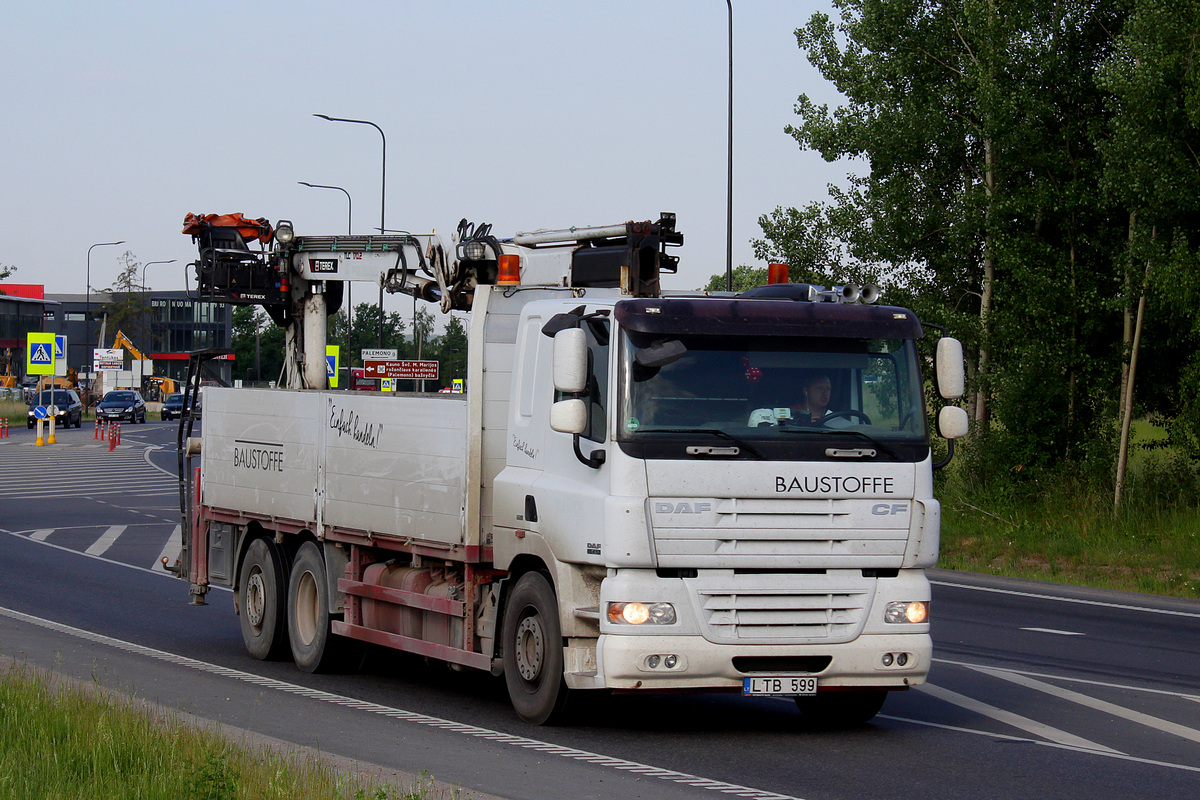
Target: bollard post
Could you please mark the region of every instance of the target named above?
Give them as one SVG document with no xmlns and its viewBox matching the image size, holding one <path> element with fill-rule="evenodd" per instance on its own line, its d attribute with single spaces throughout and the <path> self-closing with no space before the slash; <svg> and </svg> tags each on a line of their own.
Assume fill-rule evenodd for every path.
<svg viewBox="0 0 1200 800">
<path fill-rule="evenodd" d="M 44 420 L 38 417 L 37 422 L 37 437 L 35 442 L 35 446 L 44 446 L 45 442 L 43 436 L 43 424 Z"/>
<path fill-rule="evenodd" d="M 49 428 L 47 440 L 47 444 L 55 444 L 56 442 L 55 432 L 56 420 L 56 416 L 51 416 L 49 419 Z"/>
<path fill-rule="evenodd" d="M 111 428 L 108 432 L 109 452 L 113 452 L 115 450 L 117 442 L 117 432 L 112 429 L 114 423 L 109 423 L 108 428 Z"/>
<path fill-rule="evenodd" d="M 94 440 L 100 440 L 100 421 L 97 417 L 95 420 L 94 436 Z"/>
</svg>

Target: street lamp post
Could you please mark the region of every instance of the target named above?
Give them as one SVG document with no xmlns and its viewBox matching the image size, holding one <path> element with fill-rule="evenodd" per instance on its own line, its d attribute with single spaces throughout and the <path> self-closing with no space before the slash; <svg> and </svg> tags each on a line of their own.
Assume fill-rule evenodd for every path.
<svg viewBox="0 0 1200 800">
<path fill-rule="evenodd" d="M 314 188 L 337 190 L 345 194 L 348 205 L 348 213 L 347 234 L 352 235 L 352 201 L 350 193 L 344 188 L 339 186 L 315 184 L 304 181 L 298 181 L 298 184 Z M 348 319 L 347 342 L 348 349 L 353 339 L 353 311 L 351 295 L 352 282 L 348 280 L 345 282 L 345 299 Z M 353 366 L 353 353 L 348 351 L 347 355 L 349 366 Z"/>
<path fill-rule="evenodd" d="M 143 302 L 145 302 L 147 293 L 146 284 L 146 268 L 151 265 L 156 264 L 164 264 L 175 263 L 177 259 L 165 260 L 147 262 L 143 265 L 142 274 L 142 288 Z M 142 345 L 148 352 L 153 349 L 147 342 L 148 336 L 147 336 L 149 324 L 143 330 L 143 338 Z M 148 306 L 143 312 L 142 318 L 145 319 L 149 314 Z"/>
<path fill-rule="evenodd" d="M 385 215 L 386 191 L 386 137 L 381 127 L 372 121 L 344 118 L 337 118 L 322 114 L 314 114 L 314 116 L 330 121 L 369 125 L 375 128 L 380 134 L 382 142 L 381 177 L 381 192 L 380 227 L 381 233 L 386 228 Z M 381 278 L 379 310 L 380 319 L 379 326 L 379 348 L 383 346 L 384 311 L 383 306 L 383 284 Z"/>
<path fill-rule="evenodd" d="M 733 19 L 732 0 L 727 0 L 728 12 L 728 125 L 727 140 L 727 248 L 727 292 L 733 290 L 732 250 L 733 188 Z"/>
<path fill-rule="evenodd" d="M 112 246 L 124 244 L 125 240 L 114 242 L 92 244 L 88 249 L 87 258 L 86 293 L 86 309 L 84 330 L 85 332 L 85 360 L 90 356 L 89 351 L 93 349 L 92 344 L 90 326 L 91 321 L 90 312 L 90 256 L 93 248 L 99 246 Z"/>
</svg>

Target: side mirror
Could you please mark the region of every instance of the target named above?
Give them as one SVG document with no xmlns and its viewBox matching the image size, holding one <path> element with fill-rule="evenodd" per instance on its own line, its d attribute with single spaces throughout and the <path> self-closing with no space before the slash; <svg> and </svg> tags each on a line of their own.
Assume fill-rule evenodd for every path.
<svg viewBox="0 0 1200 800">
<path fill-rule="evenodd" d="M 585 333 L 579 328 L 562 329 L 554 335 L 553 350 L 553 383 L 556 391 L 571 394 L 585 391 L 587 384 L 587 349 Z"/>
<path fill-rule="evenodd" d="M 554 431 L 572 434 L 581 434 L 587 427 L 587 406 L 586 401 L 580 398 L 575 398 L 555 402 L 550 408 L 550 426 Z"/>
<path fill-rule="evenodd" d="M 960 340 L 948 337 L 942 337 L 937 344 L 935 359 L 937 389 L 942 398 L 950 400 L 961 398 L 965 391 L 965 380 L 963 350 Z"/>
<path fill-rule="evenodd" d="M 947 406 L 942 408 L 938 415 L 937 426 L 939 435 L 949 440 L 953 440 L 965 437 L 969 429 L 969 418 L 967 413 L 964 409 L 954 406 Z"/>
</svg>

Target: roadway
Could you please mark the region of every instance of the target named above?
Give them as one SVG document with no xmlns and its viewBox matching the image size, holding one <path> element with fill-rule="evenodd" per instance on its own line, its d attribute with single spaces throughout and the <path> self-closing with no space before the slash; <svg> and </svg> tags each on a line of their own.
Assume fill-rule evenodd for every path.
<svg viewBox="0 0 1200 800">
<path fill-rule="evenodd" d="M 286 662 L 257 662 L 244 654 L 229 592 L 213 590 L 207 607 L 189 606 L 186 586 L 161 570 L 158 561 L 178 548 L 178 487 L 174 475 L 175 424 L 125 425 L 122 444 L 112 451 L 88 428 L 59 432 L 57 444 L 39 448 L 23 427 L 0 441 L 0 655 L 120 689 L 162 705 L 283 740 L 414 774 L 426 771 L 444 781 L 504 798 L 709 798 L 725 795 L 754 798 L 1130 798 L 1195 795 L 1200 771 L 1200 603 L 936 571 L 933 601 L 935 661 L 929 684 L 891 697 L 875 721 L 857 731 L 805 731 L 790 701 L 718 695 L 615 696 L 584 705 L 584 724 L 554 728 L 525 726 L 510 710 L 501 680 L 478 674 L 461 674 L 400 654 L 374 653 L 356 675 L 305 675 Z"/>
</svg>

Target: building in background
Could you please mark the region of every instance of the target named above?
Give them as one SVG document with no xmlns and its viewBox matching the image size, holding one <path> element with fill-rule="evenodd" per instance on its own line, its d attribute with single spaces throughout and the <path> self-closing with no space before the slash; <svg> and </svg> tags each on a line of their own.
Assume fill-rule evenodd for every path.
<svg viewBox="0 0 1200 800">
<path fill-rule="evenodd" d="M 25 375 L 24 352 L 28 332 L 49 332 L 67 336 L 67 365 L 82 374 L 91 373 L 92 360 L 90 348 L 111 348 L 117 331 L 111 324 L 103 325 L 106 295 L 98 293 L 91 294 L 91 310 L 94 321 L 89 332 L 85 326 L 89 300 L 85 294 L 55 294 L 42 296 L 42 286 L 0 284 L 0 323 L 0 357 L 9 349 L 15 348 L 14 373 Z M 188 353 L 194 350 L 212 348 L 230 348 L 232 340 L 232 306 L 193 299 L 185 291 L 148 291 L 146 298 L 148 312 L 139 322 L 123 332 L 145 356 L 154 360 L 154 374 L 182 381 L 186 375 Z M 226 384 L 231 383 L 233 355 L 210 363 L 213 370 L 205 378 Z M 104 330 L 103 341 L 97 341 L 102 326 Z"/>
</svg>

